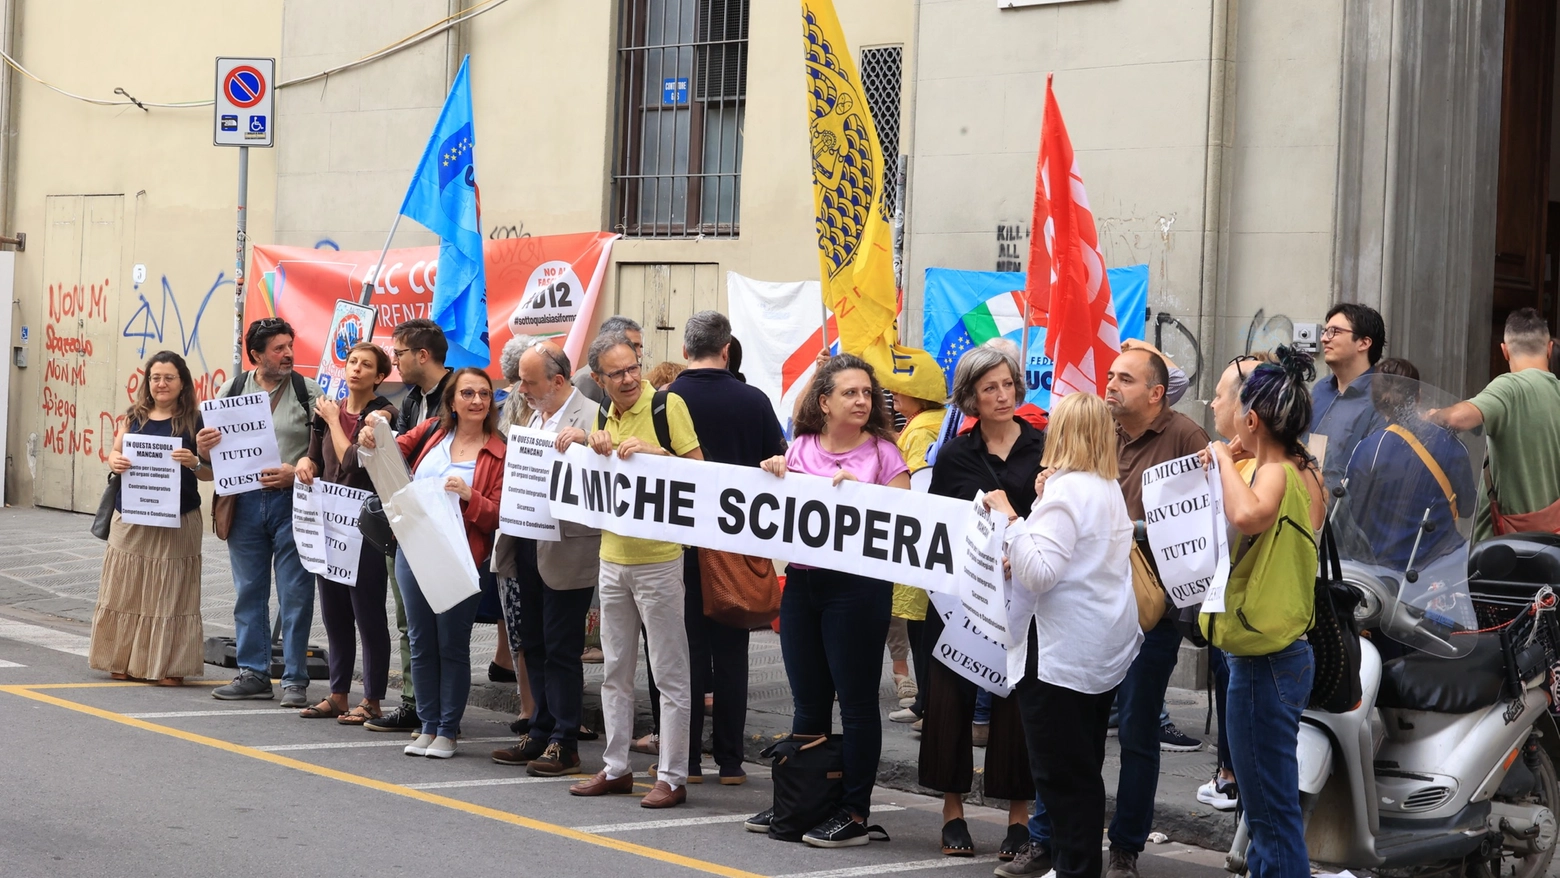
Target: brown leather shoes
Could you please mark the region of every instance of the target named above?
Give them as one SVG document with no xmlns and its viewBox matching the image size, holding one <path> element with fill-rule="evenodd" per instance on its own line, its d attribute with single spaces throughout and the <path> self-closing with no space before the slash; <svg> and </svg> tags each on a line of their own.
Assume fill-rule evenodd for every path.
<svg viewBox="0 0 1560 878">
<path fill-rule="evenodd" d="M 598 796 L 617 793 L 631 793 L 633 789 L 633 777 L 632 773 L 613 779 L 609 779 L 604 769 L 588 779 L 572 785 L 569 789 L 570 794 L 578 796 Z"/>
<path fill-rule="evenodd" d="M 686 802 L 687 792 L 685 785 L 673 790 L 666 781 L 658 781 L 649 793 L 644 796 L 641 801 L 641 807 L 655 809 L 669 808 Z"/>
</svg>

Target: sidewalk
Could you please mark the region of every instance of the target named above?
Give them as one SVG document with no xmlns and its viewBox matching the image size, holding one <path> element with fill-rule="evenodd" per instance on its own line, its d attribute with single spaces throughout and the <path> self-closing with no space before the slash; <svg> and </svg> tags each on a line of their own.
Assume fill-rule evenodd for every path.
<svg viewBox="0 0 1560 878">
<path fill-rule="evenodd" d="M 98 587 L 103 543 L 89 535 L 90 516 L 40 509 L 0 508 L 0 541 L 9 557 L 0 572 L 0 615 L 9 609 L 90 623 Z M 1211 745 L 1198 753 L 1163 753 L 1154 829 L 1174 841 L 1226 850 L 1233 836 L 1233 817 L 1196 802 L 1195 789 L 1212 775 L 1214 758 Z M 789 732 L 792 709 L 776 634 L 756 631 L 751 642 L 747 758 L 755 763 L 769 742 Z M 879 785 L 926 794 L 917 784 L 919 738 L 908 725 L 889 722 L 886 714 L 897 707 L 885 650 L 882 698 L 884 737 L 878 779 Z M 225 544 L 208 534 L 204 543 L 202 608 L 207 635 L 231 635 L 234 595 Z M 497 626 L 478 625 L 472 637 L 473 673 L 471 705 L 516 714 L 519 701 L 512 684 L 489 683 L 485 672 L 497 645 Z M 1173 721 L 1188 735 L 1212 741 L 1203 731 L 1207 701 L 1205 693 L 1171 688 L 1166 704 Z M 586 664 L 586 725 L 600 729 L 599 688 L 602 666 Z M 1120 763 L 1116 738 L 1107 741 L 1105 776 L 1109 808 L 1114 806 L 1114 790 Z M 984 799 L 981 772 L 984 750 L 975 751 L 976 780 L 967 802 L 1005 808 L 1005 802 Z M 643 662 L 635 676 L 641 692 L 638 726 L 641 734 L 650 726 Z M 391 687 L 399 686 L 399 655 L 392 657 Z M 210 667 L 207 677 L 223 678 L 233 673 L 227 669 Z M 317 617 L 311 642 L 326 643 Z"/>
</svg>

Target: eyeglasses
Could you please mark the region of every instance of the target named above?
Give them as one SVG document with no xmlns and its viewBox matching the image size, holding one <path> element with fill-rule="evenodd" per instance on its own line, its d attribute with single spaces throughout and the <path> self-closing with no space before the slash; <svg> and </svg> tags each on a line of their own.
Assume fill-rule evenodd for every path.
<svg viewBox="0 0 1560 878">
<path fill-rule="evenodd" d="M 491 399 L 492 395 L 491 391 L 485 390 L 476 390 L 469 388 L 463 388 L 458 393 L 460 398 L 468 402 L 475 399 L 480 399 L 485 401 Z"/>
<path fill-rule="evenodd" d="M 406 348 L 394 348 L 392 349 L 394 357 L 398 359 L 403 355 L 411 352 L 414 349 Z"/>
<path fill-rule="evenodd" d="M 1231 365 L 1236 367 L 1238 377 L 1243 384 L 1247 376 L 1240 366 L 1241 363 L 1251 361 L 1259 361 L 1256 356 L 1248 354 L 1234 356 L 1226 365 Z"/>
<path fill-rule="evenodd" d="M 166 384 L 173 384 L 179 382 L 180 378 L 176 376 L 153 375 L 148 378 L 148 383 L 157 385 Z"/>
<path fill-rule="evenodd" d="M 253 328 L 262 329 L 268 329 L 284 325 L 286 321 L 279 317 L 267 317 L 255 321 L 252 325 Z"/>
<path fill-rule="evenodd" d="M 608 373 L 604 373 L 603 377 L 610 381 L 620 381 L 626 377 L 631 376 L 637 377 L 641 372 L 641 364 L 637 363 L 623 369 Z"/>
<path fill-rule="evenodd" d="M 1347 333 L 1352 336 L 1357 334 L 1354 330 L 1345 328 L 1329 326 L 1323 329 L 1320 334 L 1320 338 L 1325 341 L 1333 339 L 1340 334 Z"/>
</svg>

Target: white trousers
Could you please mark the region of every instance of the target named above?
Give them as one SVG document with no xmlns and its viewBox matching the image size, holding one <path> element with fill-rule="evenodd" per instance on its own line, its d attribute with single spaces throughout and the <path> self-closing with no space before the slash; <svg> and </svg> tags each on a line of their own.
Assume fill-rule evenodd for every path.
<svg viewBox="0 0 1560 878">
<path fill-rule="evenodd" d="M 657 778 L 676 788 L 686 783 L 689 757 L 689 729 L 691 704 L 689 651 L 684 619 L 683 559 L 640 565 L 622 565 L 602 560 L 600 568 L 599 590 L 601 647 L 604 655 L 604 675 L 601 692 L 606 734 L 605 767 L 610 779 L 632 772 L 628 761 L 634 728 L 634 680 L 641 624 L 645 630 L 651 669 L 661 694 L 659 762 Z"/>
</svg>

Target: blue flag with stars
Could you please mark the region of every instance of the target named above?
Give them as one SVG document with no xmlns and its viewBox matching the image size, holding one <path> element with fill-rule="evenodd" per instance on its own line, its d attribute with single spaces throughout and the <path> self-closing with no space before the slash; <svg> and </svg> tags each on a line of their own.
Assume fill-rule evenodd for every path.
<svg viewBox="0 0 1560 878">
<path fill-rule="evenodd" d="M 399 211 L 439 235 L 441 242 L 430 317 L 446 332 L 450 347 L 445 363 L 451 367 L 474 366 L 486 368 L 491 360 L 479 201 L 475 168 L 475 141 L 468 73 L 469 55 L 463 61 Z"/>
</svg>

